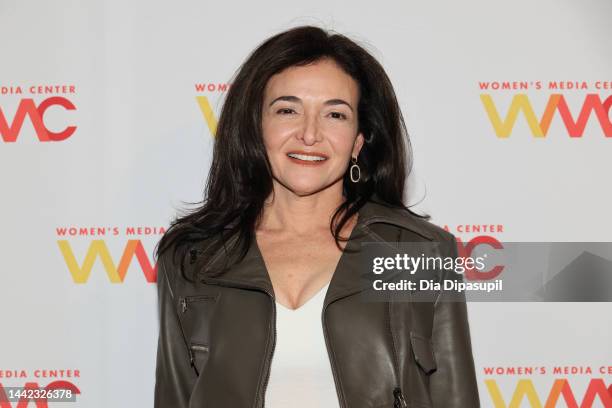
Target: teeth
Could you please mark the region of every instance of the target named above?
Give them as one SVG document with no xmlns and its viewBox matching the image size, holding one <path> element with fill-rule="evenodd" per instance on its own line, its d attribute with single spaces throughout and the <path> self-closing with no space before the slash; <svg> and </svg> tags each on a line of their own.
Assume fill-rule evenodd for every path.
<svg viewBox="0 0 612 408">
<path fill-rule="evenodd" d="M 310 161 L 321 161 L 326 160 L 326 158 L 318 156 L 314 156 L 298 154 L 294 153 L 289 153 L 288 156 L 294 158 L 301 160 Z"/>
</svg>

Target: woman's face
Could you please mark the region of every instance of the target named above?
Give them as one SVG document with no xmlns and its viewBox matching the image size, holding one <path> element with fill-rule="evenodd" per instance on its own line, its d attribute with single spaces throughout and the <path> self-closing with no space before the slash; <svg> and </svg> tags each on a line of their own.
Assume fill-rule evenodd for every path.
<svg viewBox="0 0 612 408">
<path fill-rule="evenodd" d="M 359 91 L 357 82 L 330 59 L 324 59 L 308 65 L 291 67 L 271 77 L 265 88 L 262 112 L 263 139 L 272 168 L 275 188 L 285 188 L 300 196 L 316 193 L 332 186 L 337 186 L 342 192 L 342 180 L 352 156 L 356 158 L 363 144 L 363 135 L 358 132 L 358 121 L 357 110 L 359 99 Z"/>
</svg>

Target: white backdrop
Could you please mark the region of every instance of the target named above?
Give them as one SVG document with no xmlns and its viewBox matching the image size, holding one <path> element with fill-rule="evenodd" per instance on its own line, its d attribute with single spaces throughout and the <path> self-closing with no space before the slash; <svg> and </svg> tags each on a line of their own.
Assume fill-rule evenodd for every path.
<svg viewBox="0 0 612 408">
<path fill-rule="evenodd" d="M 411 203 L 465 241 L 484 234 L 503 241 L 610 241 L 612 134 L 608 134 L 612 88 L 612 4 L 609 0 L 416 2 L 381 1 L 365 3 L 313 0 L 303 4 L 280 2 L 253 2 L 45 1 L 0 0 L 0 177 L 2 181 L 0 306 L 2 310 L 0 381 L 2 388 L 27 385 L 44 387 L 55 381 L 70 381 L 80 392 L 76 403 L 49 403 L 57 407 L 152 407 L 157 331 L 157 312 L 152 249 L 183 201 L 200 201 L 210 161 L 212 135 L 202 107 L 209 103 L 214 117 L 219 113 L 225 87 L 246 55 L 266 37 L 296 25 L 314 24 L 339 31 L 366 45 L 383 64 L 395 86 L 414 146 L 415 168 L 410 180 Z M 600 391 L 612 383 L 611 303 L 469 303 L 469 312 L 482 405 L 486 407 L 611 407 L 612 401 Z M 527 105 L 533 110 L 537 127 L 553 94 L 561 94 L 574 121 L 595 94 L 608 115 L 600 119 L 592 110 L 580 137 L 571 137 L 559 106 L 544 137 L 533 137 Z M 502 121 L 523 93 L 528 100 L 507 137 L 499 137 L 480 97 L 489 94 Z M 565 380 L 578 405 L 547 400 L 560 380 Z M 525 82 L 527 89 L 483 90 L 483 83 Z M 69 137 L 55 142 L 49 132 L 61 132 L 69 126 L 77 127 Z M 465 232 L 472 225 L 494 225 L 494 231 Z M 549 89 L 552 82 L 575 89 Z"/>
</svg>

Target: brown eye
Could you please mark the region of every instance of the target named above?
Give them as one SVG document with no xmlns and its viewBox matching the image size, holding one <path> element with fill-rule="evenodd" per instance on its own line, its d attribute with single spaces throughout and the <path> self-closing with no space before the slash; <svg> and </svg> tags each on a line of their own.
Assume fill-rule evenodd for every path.
<svg viewBox="0 0 612 408">
<path fill-rule="evenodd" d="M 347 117 L 344 113 L 338 112 L 331 112 L 330 115 L 332 115 L 333 118 L 338 119 L 346 120 L 347 118 Z"/>
<path fill-rule="evenodd" d="M 289 108 L 284 108 L 277 110 L 277 114 L 288 114 L 295 113 L 295 111 L 293 109 Z"/>
</svg>

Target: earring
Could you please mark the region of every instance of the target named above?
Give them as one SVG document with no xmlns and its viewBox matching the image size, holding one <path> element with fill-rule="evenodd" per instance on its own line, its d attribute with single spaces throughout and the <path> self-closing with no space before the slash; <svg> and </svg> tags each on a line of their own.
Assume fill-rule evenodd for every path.
<svg viewBox="0 0 612 408">
<path fill-rule="evenodd" d="M 359 182 L 361 178 L 361 173 L 359 165 L 357 163 L 357 159 L 356 157 L 352 157 L 352 161 L 353 163 L 350 168 L 350 177 L 352 182 L 355 183 Z M 354 176 L 354 171 L 356 171 L 357 175 L 356 180 Z"/>
</svg>

